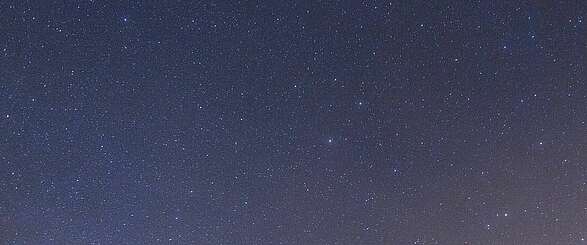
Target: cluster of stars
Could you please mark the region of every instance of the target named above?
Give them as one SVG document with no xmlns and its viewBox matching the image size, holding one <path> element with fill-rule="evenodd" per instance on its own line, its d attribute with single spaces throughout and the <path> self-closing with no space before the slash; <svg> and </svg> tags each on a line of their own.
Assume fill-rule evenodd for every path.
<svg viewBox="0 0 587 245">
<path fill-rule="evenodd" d="M 586 145 L 587 119 L 587 48 L 584 44 L 587 34 L 581 2 L 557 3 L 556 7 L 541 3 L 472 2 L 462 3 L 379 2 L 375 1 L 281 3 L 228 1 L 196 2 L 128 2 L 110 3 L 90 0 L 73 4 L 13 2 L 3 3 L 1 22 L 6 27 L 0 40 L 0 244 L 304 244 L 585 244 L 587 221 Z"/>
</svg>

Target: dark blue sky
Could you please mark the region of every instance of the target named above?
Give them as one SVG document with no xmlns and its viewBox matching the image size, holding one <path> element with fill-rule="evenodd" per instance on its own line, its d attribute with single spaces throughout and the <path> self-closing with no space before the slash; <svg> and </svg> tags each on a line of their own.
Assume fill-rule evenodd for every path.
<svg viewBox="0 0 587 245">
<path fill-rule="evenodd" d="M 544 244 L 587 244 L 587 27 L 587 4 L 582 1 L 106 1 L 8 1 L 0 1 L 0 244 L 290 244 L 294 245 L 483 244 L 527 245 Z"/>
</svg>

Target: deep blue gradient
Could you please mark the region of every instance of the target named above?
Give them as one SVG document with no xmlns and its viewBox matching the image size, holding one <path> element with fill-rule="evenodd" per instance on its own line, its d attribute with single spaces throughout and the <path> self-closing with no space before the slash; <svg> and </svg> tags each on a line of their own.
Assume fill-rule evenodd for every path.
<svg viewBox="0 0 587 245">
<path fill-rule="evenodd" d="M 1 0 L 0 5 L 0 244 L 193 244 L 390 245 L 394 244 L 587 245 L 587 1 L 122 1 L 21 1 Z"/>
</svg>

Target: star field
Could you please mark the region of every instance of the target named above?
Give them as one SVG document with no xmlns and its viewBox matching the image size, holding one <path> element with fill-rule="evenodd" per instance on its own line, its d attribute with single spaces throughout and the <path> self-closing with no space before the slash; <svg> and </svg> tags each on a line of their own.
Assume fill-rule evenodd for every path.
<svg viewBox="0 0 587 245">
<path fill-rule="evenodd" d="M 0 1 L 0 244 L 227 244 L 356 245 L 433 244 L 578 245 L 587 243 L 587 1 L 190 1 L 5 1 Z"/>
</svg>

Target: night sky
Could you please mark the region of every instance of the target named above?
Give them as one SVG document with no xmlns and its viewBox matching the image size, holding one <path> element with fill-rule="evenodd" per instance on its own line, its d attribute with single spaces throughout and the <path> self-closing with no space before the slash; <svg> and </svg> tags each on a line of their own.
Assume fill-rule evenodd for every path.
<svg viewBox="0 0 587 245">
<path fill-rule="evenodd" d="M 39 1 L 1 0 L 0 5 L 0 244 L 73 244 L 338 245 L 455 244 L 486 245 L 587 245 L 587 1 L 572 1 L 200 1 Z"/>
</svg>

